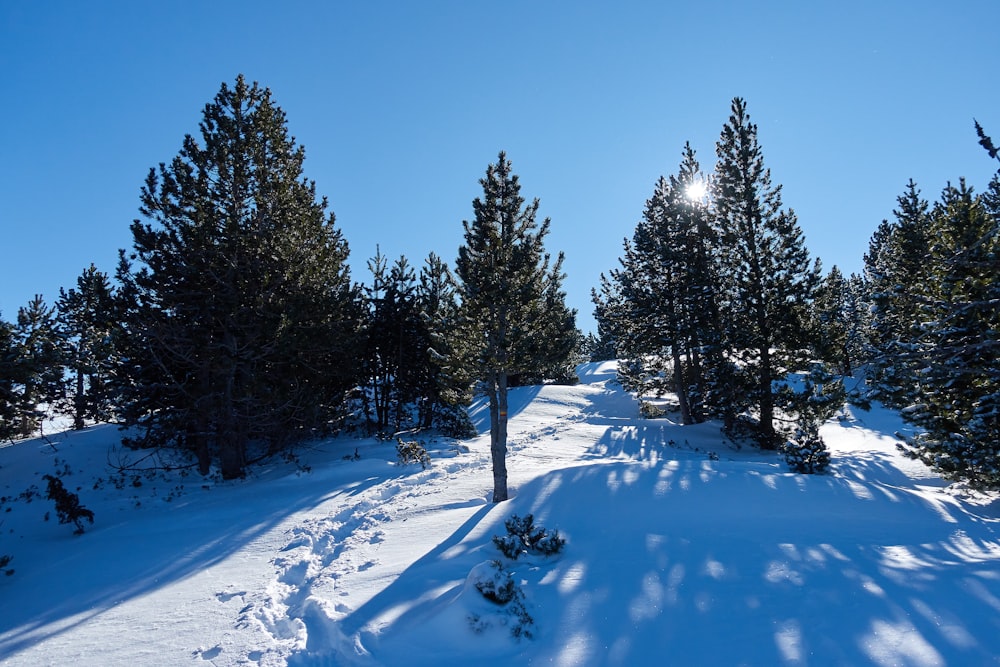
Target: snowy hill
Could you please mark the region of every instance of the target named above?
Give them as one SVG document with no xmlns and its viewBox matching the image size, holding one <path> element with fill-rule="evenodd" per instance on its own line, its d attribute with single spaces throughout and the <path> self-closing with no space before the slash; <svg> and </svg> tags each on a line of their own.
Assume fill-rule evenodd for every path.
<svg viewBox="0 0 1000 667">
<path fill-rule="evenodd" d="M 300 452 L 299 463 L 273 462 L 245 481 L 225 482 L 172 472 L 115 482 L 105 466 L 117 429 L 101 427 L 0 448 L 0 554 L 12 554 L 14 574 L 0 579 L 0 665 L 154 665 L 400 665 L 480 664 L 503 665 L 994 665 L 1000 654 L 1000 503 L 955 494 L 922 466 L 897 455 L 891 434 L 903 426 L 891 413 L 846 411 L 821 431 L 834 456 L 829 475 L 793 475 L 776 456 L 733 446 L 721 437 L 717 424 L 682 427 L 665 420 L 639 420 L 637 402 L 613 383 L 613 364 L 582 366 L 580 385 L 520 388 L 511 392 L 510 502 L 492 505 L 488 435 L 466 443 L 427 441 L 432 466 L 397 466 L 393 444 L 343 438 Z M 474 584 L 500 555 L 491 538 L 504 533 L 504 519 L 529 514 L 568 540 L 562 554 L 502 561 L 522 592 L 533 638 L 513 638 L 514 617 L 479 594 Z M 51 500 L 17 496 L 33 485 L 44 495 L 43 474 L 59 472 L 97 519 L 80 537 L 55 521 Z M 484 407 L 476 406 L 473 419 L 486 430 Z"/>
</svg>

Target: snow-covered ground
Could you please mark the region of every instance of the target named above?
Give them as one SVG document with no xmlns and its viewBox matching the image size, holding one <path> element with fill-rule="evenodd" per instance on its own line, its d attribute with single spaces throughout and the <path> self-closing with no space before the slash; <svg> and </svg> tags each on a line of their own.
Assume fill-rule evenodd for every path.
<svg viewBox="0 0 1000 667">
<path fill-rule="evenodd" d="M 899 457 L 891 434 L 903 426 L 891 412 L 847 410 L 821 431 L 833 454 L 832 471 L 819 477 L 791 474 L 776 456 L 728 444 L 715 424 L 680 427 L 667 420 L 639 420 L 637 402 L 613 383 L 613 364 L 582 366 L 580 385 L 519 388 L 511 394 L 510 502 L 492 505 L 488 435 L 468 442 L 428 441 L 432 466 L 398 466 L 393 444 L 340 438 L 300 453 L 299 463 L 275 462 L 240 482 L 209 481 L 173 472 L 114 488 L 106 462 L 118 430 L 106 426 L 0 448 L 0 554 L 12 554 L 14 575 L 0 577 L 0 665 L 427 665 L 460 664 L 521 665 L 980 665 L 1000 663 L 1000 502 L 957 494 L 919 464 Z M 504 560 L 492 542 L 512 514 L 529 515 L 568 540 L 561 555 Z M 34 484 L 44 494 L 42 474 L 58 472 L 97 518 L 81 537 L 56 521 L 51 501 L 16 497 Z M 475 579 L 497 558 L 522 591 L 532 638 L 513 638 L 515 618 L 475 590 Z M 480 405 L 472 415 L 483 430 L 488 422 Z"/>
</svg>

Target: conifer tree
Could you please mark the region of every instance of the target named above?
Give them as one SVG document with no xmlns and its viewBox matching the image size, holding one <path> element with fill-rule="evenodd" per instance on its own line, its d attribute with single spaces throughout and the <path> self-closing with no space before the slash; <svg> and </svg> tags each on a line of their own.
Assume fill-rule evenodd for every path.
<svg viewBox="0 0 1000 667">
<path fill-rule="evenodd" d="M 811 263 L 794 211 L 782 209 L 780 185 L 772 185 L 770 171 L 765 168 L 756 125 L 750 122 L 744 99 L 735 98 L 730 119 L 724 126 L 716 148 L 718 159 L 713 190 L 716 219 L 722 242 L 722 277 L 725 287 L 724 316 L 727 338 L 749 380 L 746 389 L 759 413 L 759 438 L 762 446 L 772 448 L 779 444 L 773 421 L 775 404 L 772 382 L 804 362 L 803 352 L 807 347 L 808 309 L 820 278 L 819 263 Z"/>
<path fill-rule="evenodd" d="M 921 335 L 917 323 L 922 320 L 924 297 L 920 295 L 920 287 L 932 279 L 929 273 L 932 264 L 929 252 L 932 235 L 929 205 L 912 179 L 907 184 L 905 192 L 898 197 L 893 222 L 883 222 L 873 236 L 864 262 L 872 308 L 870 338 L 873 349 L 869 377 L 873 397 L 892 407 L 900 408 L 908 405 L 917 380 L 901 361 L 915 354 L 915 342 Z"/>
<path fill-rule="evenodd" d="M 553 263 L 543 247 L 551 221 L 536 222 L 539 200 L 527 205 L 520 193 L 520 182 L 505 154 L 501 151 L 496 164 L 490 164 L 482 180 L 483 196 L 473 201 L 474 220 L 463 222 L 465 243 L 460 247 L 456 267 L 461 303 L 461 317 L 456 327 L 454 355 L 476 371 L 489 401 L 494 489 L 493 500 L 498 503 L 508 498 L 506 458 L 509 380 L 513 375 L 533 373 L 538 369 L 551 368 L 568 355 L 576 338 L 575 320 L 561 301 L 561 258 Z"/>
<path fill-rule="evenodd" d="M 302 176 L 304 149 L 289 136 L 284 112 L 272 102 L 270 90 L 247 84 L 241 74 L 232 88 L 224 84 L 204 110 L 199 140 L 189 134 L 176 158 L 150 171 L 141 195 L 143 219 L 132 223 L 134 251 L 122 257 L 118 272 L 125 322 L 123 339 L 129 346 L 119 385 L 123 393 L 122 413 L 127 426 L 138 428 L 141 435 L 127 439 L 131 444 L 180 446 L 194 453 L 204 474 L 216 460 L 225 479 L 241 476 L 250 459 L 250 443 L 260 443 L 269 453 L 331 426 L 343 406 L 345 393 L 356 384 L 361 296 L 351 284 L 346 262 L 348 248 L 324 199 L 317 200 L 315 184 Z"/>
<path fill-rule="evenodd" d="M 686 143 L 678 174 L 658 180 L 631 241 L 626 241 L 620 269 L 611 272 L 611 282 L 602 277 L 602 295 L 594 294 L 599 326 L 609 329 L 621 352 L 626 356 L 618 371 L 624 386 L 639 393 L 672 391 L 677 396 L 683 424 L 690 424 L 716 412 L 720 405 L 723 350 L 718 315 L 718 285 L 715 252 L 717 239 L 706 203 L 693 192 L 704 180 L 693 150 Z"/>
<path fill-rule="evenodd" d="M 426 338 L 417 300 L 416 274 L 405 257 L 401 257 L 390 267 L 381 251 L 367 263 L 372 276 L 372 285 L 365 290 L 368 313 L 366 321 L 366 348 L 364 359 L 371 403 L 375 412 L 375 420 L 372 425 L 376 432 L 383 433 L 391 426 L 398 431 L 402 427 L 406 405 L 416 402 L 418 390 L 418 377 L 427 362 L 425 348 Z"/>
<path fill-rule="evenodd" d="M 15 343 L 13 326 L 0 317 L 0 441 L 12 439 L 18 431 L 19 424 L 17 407 L 18 403 L 15 387 L 20 380 L 21 369 L 18 360 L 18 355 Z"/>
<path fill-rule="evenodd" d="M 968 481 L 975 488 L 1000 488 L 1000 308 L 1000 234 L 1000 211 L 994 205 L 1000 195 L 1000 181 L 994 177 L 987 196 L 978 198 L 962 179 L 957 187 L 948 184 L 932 212 L 930 260 L 930 280 L 916 287 L 922 304 L 917 336 L 897 362 L 905 367 L 913 381 L 910 404 L 903 415 L 922 430 L 908 441 L 905 452 L 931 466 L 949 478 Z"/>
<path fill-rule="evenodd" d="M 46 305 L 41 295 L 36 295 L 27 305 L 19 309 L 14 329 L 15 361 L 15 376 L 17 383 L 14 388 L 18 422 L 17 433 L 22 437 L 29 437 L 38 431 L 47 409 L 60 401 L 64 393 L 63 372 L 64 359 L 57 329 L 54 307 Z"/>
<path fill-rule="evenodd" d="M 476 435 L 465 408 L 471 399 L 470 387 L 473 381 L 474 370 L 459 363 L 460 359 L 455 352 L 455 339 L 452 334 L 460 319 L 457 284 L 448 266 L 439 256 L 431 252 L 420 270 L 417 296 L 425 338 L 420 345 L 426 354 L 426 363 L 421 365 L 422 372 L 419 378 L 418 422 L 422 428 L 436 427 L 446 436 L 464 438 Z"/>
<path fill-rule="evenodd" d="M 817 290 L 814 304 L 813 349 L 815 357 L 830 364 L 842 375 L 852 375 L 857 364 L 865 358 L 868 322 L 865 315 L 864 290 L 860 277 L 853 275 L 845 277 L 837 266 L 833 266 Z"/>
<path fill-rule="evenodd" d="M 114 347 L 115 313 L 115 291 L 105 273 L 98 271 L 92 263 L 77 279 L 77 288 L 68 290 L 61 289 L 57 305 L 59 327 L 66 358 L 66 366 L 71 376 L 72 400 L 65 411 L 72 416 L 74 429 L 82 429 L 87 421 L 108 421 L 112 417 L 111 394 L 109 382 L 117 357 Z"/>
</svg>

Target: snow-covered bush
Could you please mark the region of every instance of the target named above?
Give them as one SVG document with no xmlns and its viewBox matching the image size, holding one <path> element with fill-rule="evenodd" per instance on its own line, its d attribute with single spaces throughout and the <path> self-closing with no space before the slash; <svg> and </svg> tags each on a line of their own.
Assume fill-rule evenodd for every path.
<svg viewBox="0 0 1000 667">
<path fill-rule="evenodd" d="M 533 515 L 529 514 L 523 518 L 513 515 L 505 521 L 507 535 L 493 537 L 493 542 L 503 555 L 512 560 L 516 560 L 522 554 L 537 554 L 545 556 L 554 555 L 560 552 L 565 544 L 565 540 L 559 534 L 557 530 L 550 531 L 540 526 L 535 527 Z"/>
<path fill-rule="evenodd" d="M 641 401 L 639 407 L 640 417 L 647 419 L 655 419 L 664 417 L 667 413 L 665 409 L 653 403 L 646 401 Z"/>
<path fill-rule="evenodd" d="M 468 580 L 485 599 L 503 608 L 502 614 L 496 619 L 499 623 L 509 626 L 512 636 L 519 639 L 523 637 L 531 639 L 533 635 L 534 619 L 527 610 L 524 593 L 514 580 L 512 573 L 503 569 L 502 561 L 494 560 L 479 564 L 470 572 Z M 490 618 L 481 614 L 473 613 L 467 617 L 474 631 L 481 633 L 491 626 Z"/>
<path fill-rule="evenodd" d="M 808 474 L 816 474 L 824 472 L 830 463 L 830 454 L 818 432 L 818 426 L 813 422 L 800 422 L 792 438 L 785 443 L 782 452 L 786 462 L 793 472 Z"/>
<path fill-rule="evenodd" d="M 431 460 L 429 455 L 423 445 L 416 441 L 404 441 L 400 438 L 397 438 L 397 460 L 400 465 L 405 465 L 411 463 L 419 463 L 425 470 L 430 464 Z"/>
</svg>

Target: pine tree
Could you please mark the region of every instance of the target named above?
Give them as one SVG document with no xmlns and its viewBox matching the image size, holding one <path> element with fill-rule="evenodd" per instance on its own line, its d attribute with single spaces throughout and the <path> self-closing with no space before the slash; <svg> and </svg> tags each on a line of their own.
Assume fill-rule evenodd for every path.
<svg viewBox="0 0 1000 667">
<path fill-rule="evenodd" d="M 364 357 L 370 400 L 375 410 L 375 420 L 372 426 L 377 433 L 384 433 L 392 426 L 396 431 L 401 430 L 407 405 L 415 403 L 418 396 L 419 375 L 428 362 L 425 349 L 426 337 L 417 299 L 416 274 L 404 256 L 400 257 L 390 268 L 384 256 L 379 252 L 367 263 L 372 276 L 372 285 L 365 290 L 368 315 L 366 322 L 366 349 Z"/>
<path fill-rule="evenodd" d="M 15 389 L 20 380 L 21 367 L 18 361 L 18 354 L 15 342 L 13 325 L 0 318 L 0 440 L 10 440 L 17 434 L 19 426 L 18 413 L 18 399 Z"/>
<path fill-rule="evenodd" d="M 115 291 L 106 274 L 99 272 L 93 264 L 77 278 L 77 289 L 61 290 L 57 305 L 59 329 L 65 350 L 67 371 L 71 374 L 72 400 L 64 411 L 72 415 L 75 429 L 82 429 L 87 421 L 109 421 L 112 417 L 111 392 L 109 382 L 117 357 L 114 346 Z"/>
<path fill-rule="evenodd" d="M 901 360 L 913 379 L 912 402 L 903 415 L 922 430 L 908 441 L 904 451 L 930 465 L 948 478 L 964 480 L 978 488 L 1000 488 L 1000 307 L 1000 234 L 1000 211 L 994 206 L 1000 193 L 1000 181 L 994 177 L 987 197 L 976 197 L 962 179 L 957 187 L 948 185 L 932 212 L 930 259 L 930 279 L 918 288 L 921 304 L 918 334 Z"/>
<path fill-rule="evenodd" d="M 851 376 L 855 368 L 866 356 L 868 320 L 865 314 L 865 290 L 861 278 L 853 274 L 846 278 L 835 265 L 826 276 L 817 290 L 813 308 L 813 351 L 815 358 L 826 362 L 838 370 L 841 375 Z"/>
<path fill-rule="evenodd" d="M 794 211 L 782 209 L 781 186 L 772 185 L 770 171 L 765 167 L 757 136 L 757 126 L 750 122 L 744 99 L 736 98 L 732 104 L 732 114 L 723 129 L 716 150 L 718 159 L 713 190 L 716 217 L 723 253 L 722 277 L 726 292 L 723 307 L 726 336 L 750 381 L 746 389 L 756 406 L 759 417 L 759 438 L 763 447 L 777 447 L 777 437 L 773 422 L 775 405 L 772 382 L 804 362 L 802 351 L 806 350 L 808 308 L 820 278 L 819 263 L 811 264 Z"/>
<path fill-rule="evenodd" d="M 26 306 L 19 309 L 14 330 L 15 358 L 15 376 L 18 382 L 14 388 L 18 422 L 17 433 L 22 437 L 28 437 L 37 432 L 48 409 L 61 400 L 64 394 L 63 371 L 64 358 L 57 328 L 54 308 L 46 305 L 41 295 L 36 295 Z"/>
<path fill-rule="evenodd" d="M 461 318 L 455 330 L 455 356 L 475 369 L 489 400 L 494 488 L 493 500 L 498 503 L 508 498 L 506 459 L 509 378 L 514 375 L 532 373 L 555 365 L 561 355 L 568 355 L 576 338 L 575 323 L 569 331 L 565 306 L 561 303 L 561 257 L 553 264 L 544 249 L 544 240 L 549 231 L 550 221 L 536 222 L 539 200 L 527 205 L 520 193 L 519 180 L 505 154 L 500 152 L 497 163 L 489 165 L 481 183 L 484 196 L 473 201 L 474 221 L 463 221 L 465 244 L 460 247 L 456 267 L 461 303 Z"/>
<path fill-rule="evenodd" d="M 869 377 L 873 397 L 892 407 L 900 408 L 908 404 L 915 389 L 916 379 L 904 361 L 915 353 L 915 341 L 922 335 L 915 324 L 922 319 L 923 300 L 918 288 L 931 280 L 929 251 L 932 235 L 928 201 L 923 199 L 915 183 L 910 179 L 903 194 L 897 198 L 898 206 L 893 212 L 895 217 L 893 223 L 883 222 L 870 242 L 869 252 L 865 257 L 865 268 L 872 304 L 871 339 L 873 349 Z"/>
<path fill-rule="evenodd" d="M 446 436 L 464 438 L 477 435 L 465 409 L 472 397 L 470 390 L 474 371 L 460 363 L 453 363 L 461 359 L 454 352 L 455 340 L 453 333 L 460 319 L 457 284 L 447 264 L 432 251 L 421 268 L 417 296 L 425 336 L 420 346 L 426 352 L 426 362 L 420 367 L 422 372 L 418 380 L 418 404 L 419 424 L 424 428 L 436 427 Z"/>
<path fill-rule="evenodd" d="M 127 426 L 138 428 L 141 435 L 127 439 L 130 444 L 181 446 L 195 455 L 203 474 L 217 460 L 224 479 L 241 476 L 248 462 L 250 443 L 262 443 L 270 453 L 331 426 L 344 404 L 345 393 L 356 383 L 361 294 L 352 286 L 346 264 L 348 248 L 324 199 L 317 200 L 315 184 L 301 176 L 305 150 L 288 135 L 285 113 L 271 100 L 271 92 L 238 77 L 234 87 L 224 85 L 204 110 L 199 140 L 188 134 L 178 155 L 168 164 L 151 169 L 142 192 L 142 217 L 132 224 L 134 251 L 122 257 L 118 272 L 124 316 L 123 343 L 128 345 L 119 383 L 123 396 L 122 414 Z"/>
</svg>

